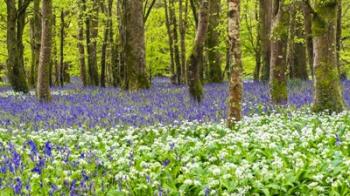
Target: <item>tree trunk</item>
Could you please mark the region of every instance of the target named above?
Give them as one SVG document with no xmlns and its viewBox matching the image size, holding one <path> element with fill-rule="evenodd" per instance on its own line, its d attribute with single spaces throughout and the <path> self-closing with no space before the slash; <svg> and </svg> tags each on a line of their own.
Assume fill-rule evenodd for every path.
<svg viewBox="0 0 350 196">
<path fill-rule="evenodd" d="M 41 24 L 40 1 L 42 0 L 34 0 L 33 12 L 33 16 L 30 20 L 31 38 L 31 53 L 32 51 L 31 68 L 29 82 L 30 86 L 34 88 L 35 88 L 36 84 L 37 76 L 37 72 L 39 61 L 40 50 L 41 42 L 40 44 L 41 36 Z"/>
<path fill-rule="evenodd" d="M 57 58 L 58 51 L 57 47 L 56 38 L 56 19 L 55 10 L 53 10 L 52 21 L 52 55 L 50 67 L 50 75 L 55 75 L 54 76 L 54 83 L 52 80 L 52 76 L 50 78 L 50 86 L 52 86 L 52 82 L 53 82 L 55 86 L 59 86 L 60 82 L 59 81 L 59 64 Z M 53 71 L 54 68 L 54 73 L 52 73 Z"/>
<path fill-rule="evenodd" d="M 241 120 L 242 116 L 241 117 L 242 105 L 243 92 L 242 71 L 241 51 L 240 34 L 240 0 L 229 0 L 229 16 L 228 21 L 230 49 L 232 67 L 229 86 L 229 101 L 228 122 L 228 126 L 231 127 L 234 125 L 235 121 Z"/>
<path fill-rule="evenodd" d="M 188 64 L 189 74 L 188 72 L 189 91 L 191 96 L 195 101 L 199 102 L 202 100 L 203 94 L 203 87 L 202 87 L 200 67 L 201 59 L 203 55 L 203 50 L 206 38 L 207 31 L 208 27 L 208 14 L 209 4 L 207 0 L 202 0 L 198 20 L 198 25 L 195 39 L 193 48 L 190 56 L 188 60 Z"/>
<path fill-rule="evenodd" d="M 104 21 L 104 30 L 103 41 L 101 51 L 101 70 L 100 83 L 101 87 L 106 87 L 106 60 L 107 48 L 109 37 L 109 32 L 110 26 L 109 26 L 111 18 L 109 16 L 107 8 L 103 5 L 104 9 L 102 10 L 105 15 L 106 15 L 106 19 Z"/>
<path fill-rule="evenodd" d="M 336 41 L 337 55 L 337 60 L 338 70 L 340 75 L 340 79 L 342 80 L 346 80 L 347 79 L 346 72 L 344 66 L 341 61 L 341 54 L 340 56 L 341 51 L 341 47 L 342 31 L 342 0 L 338 0 L 338 4 L 337 25 Z"/>
<path fill-rule="evenodd" d="M 97 66 L 97 49 L 98 27 L 98 17 L 99 7 L 98 0 L 90 0 L 94 3 L 92 3 L 92 8 L 87 8 L 88 15 L 86 18 L 86 40 L 87 44 L 88 62 L 89 84 L 90 85 L 94 86 L 98 86 L 99 82 Z"/>
<path fill-rule="evenodd" d="M 49 69 L 51 61 L 50 57 L 51 57 L 52 27 L 52 0 L 42 0 L 42 26 L 41 45 L 39 65 L 38 71 L 37 92 L 37 96 L 40 102 L 47 102 L 51 99 L 49 83 Z"/>
<path fill-rule="evenodd" d="M 77 46 L 79 51 L 79 60 L 80 74 L 80 78 L 82 82 L 84 87 L 87 86 L 88 83 L 86 73 L 85 53 L 84 38 L 84 13 L 86 9 L 85 4 L 81 1 L 79 1 L 79 5 L 78 24 L 78 34 L 77 39 L 78 37 L 78 42 Z"/>
<path fill-rule="evenodd" d="M 220 40 L 220 32 L 219 28 L 220 22 L 221 2 L 216 0 L 210 0 L 209 3 L 209 24 L 208 33 L 207 44 L 208 50 L 209 72 L 209 82 L 213 82 L 217 83 L 223 81 L 222 75 L 221 64 L 221 55 L 219 50 Z"/>
<path fill-rule="evenodd" d="M 256 0 L 255 13 L 255 17 L 257 24 L 256 42 L 256 46 L 254 51 L 255 55 L 255 60 L 256 64 L 253 76 L 254 81 L 259 81 L 260 79 L 260 72 L 262 65 L 262 54 L 261 41 L 259 41 L 261 37 L 261 31 L 262 25 L 260 24 L 261 18 L 262 16 L 260 15 L 261 13 L 259 0 Z M 253 38 L 253 35 L 252 36 Z"/>
<path fill-rule="evenodd" d="M 176 71 L 176 83 L 179 84 L 181 83 L 182 74 L 181 69 L 180 52 L 179 48 L 178 29 L 177 19 L 175 11 L 175 0 L 170 0 L 169 11 L 170 17 L 173 42 L 174 58 L 175 65 Z"/>
<path fill-rule="evenodd" d="M 125 54 L 126 74 L 124 88 L 132 91 L 141 89 L 145 88 L 149 88 L 150 84 L 146 72 L 145 49 L 145 34 L 143 14 L 143 4 L 141 0 L 127 0 L 125 3 L 125 31 L 126 29 L 125 35 L 126 37 L 124 50 Z"/>
<path fill-rule="evenodd" d="M 260 74 L 260 79 L 263 81 L 268 81 L 270 76 L 270 67 L 271 47 L 271 38 L 270 40 L 271 35 L 272 15 L 272 0 L 260 0 L 260 18 L 261 22 L 260 23 L 261 27 L 260 38 L 262 50 L 262 64 Z"/>
<path fill-rule="evenodd" d="M 286 58 L 288 37 L 288 19 L 289 21 L 288 7 L 284 4 L 283 0 L 273 0 L 273 22 L 271 42 L 271 47 L 270 80 L 270 91 L 272 102 L 276 104 L 286 104 L 288 99 L 287 84 L 286 74 L 287 64 Z"/>
<path fill-rule="evenodd" d="M 14 91 L 27 93 L 29 90 L 26 79 L 24 64 L 24 56 L 23 49 L 24 51 L 23 40 L 23 33 L 25 25 L 25 20 L 26 10 L 31 0 L 22 0 L 18 1 L 18 11 L 17 9 L 15 0 L 6 0 L 7 10 L 7 42 L 8 58 L 7 62 L 8 76 L 11 85 Z"/>
<path fill-rule="evenodd" d="M 179 0 L 179 24 L 180 38 L 180 42 L 181 56 L 180 54 L 181 60 L 181 83 L 187 83 L 187 77 L 186 58 L 186 35 L 187 25 L 187 21 L 188 15 L 187 17 L 188 11 L 188 0 L 185 0 L 185 8 L 183 5 L 183 0 Z"/>
<path fill-rule="evenodd" d="M 307 4 L 303 3 L 304 21 L 304 27 L 307 52 L 307 57 L 309 66 L 310 74 L 312 78 L 312 80 L 314 79 L 313 60 L 314 58 L 313 49 L 313 45 L 312 26 L 312 16 L 310 8 Z"/>
<path fill-rule="evenodd" d="M 60 19 L 60 51 L 59 56 L 60 54 L 59 69 L 59 83 L 62 88 L 64 85 L 65 78 L 64 77 L 65 64 L 64 59 L 64 50 L 65 32 L 65 14 L 63 9 L 61 10 Z"/>
<path fill-rule="evenodd" d="M 174 85 L 176 83 L 175 70 L 174 56 L 173 43 L 173 34 L 171 30 L 171 23 L 169 13 L 169 7 L 167 1 L 169 0 L 164 0 L 165 16 L 166 20 L 166 24 L 168 36 L 169 51 L 170 57 L 170 62 L 169 66 L 171 81 Z"/>
<path fill-rule="evenodd" d="M 315 74 L 314 87 L 315 85 L 314 100 L 313 111 L 318 112 L 328 111 L 329 112 L 341 112 L 344 108 L 344 103 L 341 84 L 339 78 L 339 73 L 337 67 L 336 31 L 337 27 L 337 1 L 331 0 L 327 0 L 323 1 L 317 1 L 315 5 L 315 13 L 312 21 L 314 41 L 314 68 Z"/>
</svg>

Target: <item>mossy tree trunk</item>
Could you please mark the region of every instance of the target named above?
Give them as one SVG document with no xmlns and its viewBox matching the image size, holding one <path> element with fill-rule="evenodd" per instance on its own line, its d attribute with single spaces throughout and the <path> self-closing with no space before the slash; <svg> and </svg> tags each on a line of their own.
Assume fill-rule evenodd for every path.
<svg viewBox="0 0 350 196">
<path fill-rule="evenodd" d="M 222 82 L 223 80 L 222 75 L 221 62 L 221 56 L 219 48 L 220 40 L 220 32 L 219 28 L 220 22 L 221 2 L 216 0 L 210 0 L 209 3 L 209 26 L 208 30 L 207 47 L 208 52 L 209 70 L 209 76 L 208 81 L 211 82 Z"/>
<path fill-rule="evenodd" d="M 37 76 L 37 72 L 39 61 L 40 50 L 41 42 L 40 44 L 41 38 L 41 21 L 40 4 L 41 0 L 34 0 L 33 3 L 33 16 L 30 20 L 31 48 L 32 57 L 31 62 L 31 67 L 30 74 L 29 83 L 31 87 L 35 88 Z"/>
<path fill-rule="evenodd" d="M 304 2 L 303 3 L 303 7 L 304 25 L 304 29 L 307 54 L 307 59 L 309 67 L 311 77 L 314 79 L 313 60 L 314 56 L 313 51 L 313 45 L 312 26 L 312 14 L 309 6 Z"/>
<path fill-rule="evenodd" d="M 314 98 L 313 111 L 318 112 L 328 111 L 331 112 L 341 112 L 344 108 L 344 103 L 341 82 L 340 84 L 339 73 L 337 67 L 337 53 L 336 44 L 337 14 L 338 10 L 337 6 L 338 0 L 319 0 L 315 2 L 314 9 L 314 14 L 312 22 L 312 28 L 314 39 L 314 69 L 315 73 L 314 88 L 315 86 Z"/>
<path fill-rule="evenodd" d="M 98 86 L 99 82 L 97 63 L 97 50 L 98 28 L 98 24 L 99 4 L 99 0 L 89 0 L 87 1 L 92 1 L 92 7 L 87 7 L 87 14 L 85 22 L 86 24 L 86 40 L 88 59 L 88 65 L 89 85 L 96 86 Z"/>
<path fill-rule="evenodd" d="M 146 71 L 145 50 L 145 32 L 144 23 L 143 8 L 143 4 L 142 0 L 127 0 L 125 3 L 125 8 L 124 12 L 125 16 L 125 42 L 124 49 L 125 55 L 126 73 L 127 75 L 124 79 L 124 88 L 132 91 L 150 87 L 150 83 L 148 79 Z"/>
<path fill-rule="evenodd" d="M 11 85 L 14 91 L 27 93 L 29 90 L 26 78 L 25 70 L 24 65 L 24 55 L 23 34 L 25 25 L 26 11 L 31 1 L 32 0 L 6 0 L 7 12 L 7 42 L 8 58 L 7 62 L 8 76 Z"/>
<path fill-rule="evenodd" d="M 178 32 L 179 26 L 177 20 L 175 9 L 175 1 L 177 0 L 170 0 L 169 7 L 169 14 L 171 23 L 171 27 L 173 42 L 174 61 L 175 68 L 176 72 L 175 76 L 175 80 L 177 84 L 180 84 L 181 82 L 182 75 L 180 55 Z"/>
<path fill-rule="evenodd" d="M 271 52 L 270 75 L 270 93 L 272 102 L 276 104 L 283 104 L 287 103 L 288 98 L 287 85 L 287 80 L 286 76 L 287 64 L 286 56 L 287 52 L 288 32 L 289 15 L 288 10 L 288 5 L 282 0 L 273 0 L 273 22 L 272 26 L 271 47 Z"/>
<path fill-rule="evenodd" d="M 342 30 L 342 9 L 342 0 L 338 0 L 338 4 L 337 9 L 338 7 L 337 22 L 337 31 L 336 36 L 337 60 L 338 70 L 340 75 L 340 79 L 342 80 L 346 80 L 347 78 L 346 71 L 344 65 L 341 61 L 341 52 L 342 46 L 341 48 Z"/>
<path fill-rule="evenodd" d="M 50 90 L 49 77 L 49 69 L 51 62 L 52 35 L 52 0 L 42 0 L 42 26 L 41 43 L 40 58 L 39 62 L 38 75 L 37 88 L 36 90 L 37 94 L 37 98 L 42 102 L 47 102 L 51 100 Z"/>
<path fill-rule="evenodd" d="M 272 14 L 272 0 L 260 0 L 259 7 L 260 5 L 260 26 L 261 24 L 260 31 L 260 38 L 261 44 L 260 42 L 262 53 L 262 63 L 260 71 L 260 80 L 265 81 L 269 81 L 270 69 L 271 45 L 271 41 L 270 38 L 271 34 Z"/>
<path fill-rule="evenodd" d="M 207 0 L 202 0 L 199 13 L 198 21 L 198 25 L 195 39 L 192 51 L 190 55 L 187 63 L 188 65 L 188 81 L 189 91 L 191 96 L 195 101 L 199 102 L 202 100 L 203 94 L 203 88 L 201 78 L 201 71 L 200 66 L 203 54 L 203 50 L 206 38 L 207 31 L 208 27 L 208 14 L 209 4 Z"/>
<path fill-rule="evenodd" d="M 229 103 L 228 122 L 228 126 L 231 127 L 234 125 L 235 121 L 241 120 L 242 116 L 241 117 L 243 92 L 242 69 L 241 51 L 240 34 L 240 0 L 229 0 L 229 16 L 228 21 L 230 49 L 232 67 L 231 72 L 229 87 Z"/>
</svg>

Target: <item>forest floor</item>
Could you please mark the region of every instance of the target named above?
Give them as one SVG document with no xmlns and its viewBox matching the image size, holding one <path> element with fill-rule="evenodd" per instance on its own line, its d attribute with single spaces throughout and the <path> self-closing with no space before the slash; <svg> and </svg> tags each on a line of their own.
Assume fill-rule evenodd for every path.
<svg viewBox="0 0 350 196">
<path fill-rule="evenodd" d="M 189 99 L 186 86 L 173 86 L 166 79 L 156 78 L 151 89 L 135 93 L 129 93 L 113 88 L 93 88 L 81 89 L 79 83 L 75 81 L 66 87 L 53 89 L 53 103 L 45 104 L 37 102 L 32 91 L 30 95 L 16 94 L 7 88 L 0 89 L 0 195 L 26 194 L 37 195 L 69 194 L 74 195 L 94 194 L 117 195 L 233 195 L 350 195 L 350 112 L 330 115 L 310 113 L 308 107 L 312 100 L 312 83 L 295 81 L 289 84 L 289 102 L 286 106 L 273 107 L 268 98 L 268 86 L 264 83 L 245 82 L 244 105 L 245 118 L 232 129 L 227 129 L 223 120 L 226 115 L 227 84 L 209 84 L 205 86 L 205 99 L 200 105 Z M 345 82 L 344 92 L 346 103 L 350 103 L 350 93 L 349 82 Z"/>
</svg>

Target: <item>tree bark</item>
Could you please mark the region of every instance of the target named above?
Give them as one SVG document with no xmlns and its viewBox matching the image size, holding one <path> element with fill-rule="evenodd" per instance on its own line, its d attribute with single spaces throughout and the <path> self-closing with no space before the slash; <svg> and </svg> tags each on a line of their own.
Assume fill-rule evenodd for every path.
<svg viewBox="0 0 350 196">
<path fill-rule="evenodd" d="M 183 0 L 179 0 L 179 24 L 180 38 L 180 42 L 181 56 L 180 54 L 181 60 L 181 83 L 187 83 L 187 77 L 186 58 L 186 35 L 187 25 L 187 21 L 188 15 L 187 17 L 188 11 L 188 0 L 185 0 L 185 6 L 183 6 Z"/>
<path fill-rule="evenodd" d="M 26 10 L 31 0 L 19 0 L 18 3 L 18 9 L 17 9 L 15 0 L 6 0 L 7 10 L 7 42 L 8 58 L 7 62 L 8 76 L 11 85 L 14 91 L 27 93 L 29 90 L 28 85 L 26 79 L 24 64 L 24 58 L 23 33 L 25 25 L 25 20 Z"/>
<path fill-rule="evenodd" d="M 242 116 L 241 114 L 242 108 L 243 89 L 242 74 L 241 46 L 240 39 L 240 0 L 228 0 L 229 8 L 229 16 L 228 21 L 230 50 L 232 67 L 230 78 L 229 89 L 229 102 L 228 121 L 228 125 L 231 129 L 235 122 L 241 120 Z"/>
<path fill-rule="evenodd" d="M 91 0 L 92 2 L 92 8 L 87 8 L 87 14 L 88 14 L 85 21 L 86 25 L 86 40 L 88 59 L 88 67 L 89 81 L 89 85 L 96 86 L 98 86 L 99 82 L 97 64 L 97 49 L 98 27 L 98 17 L 99 7 L 98 0 Z M 85 2 L 86 0 L 83 2 L 87 5 Z"/>
<path fill-rule="evenodd" d="M 344 68 L 344 66 L 341 61 L 341 48 L 342 30 L 342 0 L 338 0 L 338 4 L 337 9 L 338 9 L 337 20 L 337 27 L 336 40 L 337 56 L 337 60 L 338 70 L 340 75 L 340 79 L 342 80 L 346 80 L 347 79 L 346 72 Z"/>
<path fill-rule="evenodd" d="M 170 71 L 171 82 L 174 84 L 176 83 L 175 70 L 174 54 L 173 39 L 173 34 L 171 30 L 171 23 L 170 19 L 169 12 L 168 0 L 164 0 L 165 16 L 166 20 L 166 24 L 168 36 L 169 51 L 170 57 L 169 69 Z"/>
<path fill-rule="evenodd" d="M 287 53 L 288 31 L 288 19 L 289 21 L 288 7 L 283 0 L 273 0 L 273 22 L 271 42 L 271 47 L 270 80 L 270 92 L 271 98 L 273 103 L 278 104 L 286 104 L 288 100 L 287 83 L 286 75 L 287 65 L 286 55 Z"/>
<path fill-rule="evenodd" d="M 143 4 L 141 0 L 127 0 L 125 3 L 125 8 L 124 12 L 125 16 L 125 43 L 124 47 L 125 56 L 126 72 L 127 76 L 125 77 L 124 88 L 133 91 L 146 88 L 149 88 L 150 84 L 148 80 L 146 71 L 145 50 L 145 32 L 143 14 Z"/>
<path fill-rule="evenodd" d="M 51 58 L 52 26 L 52 0 L 42 0 L 42 26 L 41 45 L 39 65 L 38 71 L 37 92 L 37 96 L 40 102 L 47 102 L 51 100 L 49 78 L 49 69 L 51 61 L 50 56 Z"/>
<path fill-rule="evenodd" d="M 261 34 L 260 42 L 261 40 L 262 54 L 262 64 L 260 74 L 260 79 L 263 81 L 268 81 L 270 76 L 270 67 L 271 47 L 271 41 L 270 37 L 271 37 L 272 16 L 272 0 L 260 0 L 260 15 L 261 23 L 260 21 L 261 26 L 260 31 L 261 29 L 260 36 Z"/>
<path fill-rule="evenodd" d="M 110 19 L 109 14 L 107 9 L 103 4 L 103 12 L 106 16 L 106 18 L 104 21 L 104 30 L 103 41 L 101 51 L 101 70 L 100 83 L 101 87 L 106 87 L 106 60 L 107 48 L 109 37 L 110 28 L 110 23 L 111 17 Z"/>
<path fill-rule="evenodd" d="M 313 60 L 314 58 L 313 49 L 313 45 L 312 26 L 312 14 L 310 8 L 307 4 L 303 3 L 304 21 L 304 27 L 306 44 L 307 52 L 307 57 L 309 66 L 310 74 L 312 78 L 312 80 L 314 79 Z"/>
<path fill-rule="evenodd" d="M 175 0 L 170 0 L 169 8 L 169 12 L 170 16 L 172 34 L 173 42 L 174 58 L 176 74 L 175 73 L 176 83 L 179 84 L 181 83 L 182 74 L 180 56 L 179 44 L 178 33 L 178 28 L 177 19 L 175 11 Z"/>
<path fill-rule="evenodd" d="M 40 44 L 41 38 L 41 26 L 40 1 L 42 0 L 34 0 L 33 11 L 33 16 L 30 20 L 31 38 L 31 51 L 32 55 L 31 64 L 31 69 L 30 74 L 29 83 L 31 87 L 35 88 L 36 84 L 37 76 L 37 71 L 39 62 L 40 50 L 41 42 Z"/>
<path fill-rule="evenodd" d="M 88 83 L 86 73 L 85 51 L 84 40 L 84 13 L 86 9 L 85 4 L 84 5 L 83 1 L 79 1 L 79 5 L 78 24 L 78 34 L 77 39 L 78 37 L 78 42 L 77 46 L 79 51 L 79 60 L 80 74 L 80 78 L 82 82 L 84 87 L 87 86 Z"/>
<path fill-rule="evenodd" d="M 208 14 L 209 4 L 207 0 L 202 0 L 198 20 L 198 25 L 195 39 L 193 48 L 190 56 L 188 60 L 188 70 L 189 68 L 188 79 L 189 91 L 191 96 L 195 101 L 200 102 L 201 102 L 203 95 L 203 88 L 200 73 L 201 75 L 200 67 L 201 59 L 203 55 L 203 50 L 206 38 L 207 31 L 208 27 L 208 21 L 209 17 Z"/>
<path fill-rule="evenodd" d="M 64 85 L 65 78 L 64 77 L 65 64 L 64 59 L 64 51 L 65 33 L 65 13 L 63 9 L 62 8 L 60 15 L 60 42 L 59 63 L 59 83 L 62 88 Z"/>
<path fill-rule="evenodd" d="M 314 87 L 315 85 L 314 100 L 313 111 L 318 112 L 322 112 L 326 111 L 331 112 L 341 112 L 344 108 L 344 103 L 342 89 L 339 77 L 339 73 L 337 67 L 336 33 L 337 29 L 337 12 L 338 10 L 337 5 L 338 1 L 330 0 L 323 1 L 317 1 L 315 4 L 314 16 L 312 21 L 314 41 L 314 68 L 315 74 Z"/>
<path fill-rule="evenodd" d="M 220 22 L 221 2 L 216 0 L 210 0 L 209 3 L 209 24 L 208 33 L 207 44 L 208 50 L 209 72 L 209 76 L 208 81 L 218 83 L 223 81 L 222 75 L 221 64 L 221 55 L 219 50 L 220 40 L 220 32 L 219 28 Z"/>
</svg>

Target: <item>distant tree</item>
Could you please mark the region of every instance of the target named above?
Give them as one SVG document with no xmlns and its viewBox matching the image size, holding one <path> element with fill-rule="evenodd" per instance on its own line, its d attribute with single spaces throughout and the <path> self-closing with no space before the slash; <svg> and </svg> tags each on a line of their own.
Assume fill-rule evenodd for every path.
<svg viewBox="0 0 350 196">
<path fill-rule="evenodd" d="M 11 85 L 14 91 L 27 93 L 29 90 L 26 78 L 24 63 L 24 54 L 23 35 L 24 29 L 26 22 L 25 23 L 26 15 L 26 11 L 29 5 L 32 0 L 6 0 L 7 12 L 7 42 L 8 58 L 7 63 L 8 77 Z"/>
<path fill-rule="evenodd" d="M 203 54 L 203 50 L 206 38 L 207 31 L 208 27 L 208 18 L 209 18 L 208 14 L 209 4 L 207 0 L 202 0 L 199 12 L 198 21 L 198 25 L 194 42 L 192 50 L 187 63 L 188 65 L 188 81 L 189 91 L 192 98 L 198 102 L 202 101 L 203 93 L 203 88 L 201 78 L 201 72 L 200 67 L 202 59 Z"/>
<path fill-rule="evenodd" d="M 322 112 L 327 110 L 330 112 L 340 112 L 344 110 L 344 103 L 341 82 L 340 84 L 339 74 L 337 66 L 337 60 L 336 37 L 337 28 L 338 0 L 318 0 L 314 2 L 314 8 L 310 4 L 309 0 L 305 0 L 313 14 L 312 25 L 314 44 L 314 71 L 315 75 L 314 84 L 315 89 L 314 98 L 313 111 L 318 112 Z"/>
<path fill-rule="evenodd" d="M 272 102 L 276 104 L 280 104 L 287 103 L 288 96 L 287 87 L 287 80 L 286 76 L 287 64 L 286 56 L 287 52 L 288 32 L 288 25 L 289 19 L 288 4 L 283 0 L 273 0 L 273 18 L 272 31 L 271 42 L 270 77 L 270 93 Z"/>
<path fill-rule="evenodd" d="M 221 65 L 221 56 L 219 48 L 220 42 L 220 32 L 219 28 L 220 22 L 221 2 L 217 0 L 210 0 L 209 3 L 209 23 L 207 41 L 208 52 L 209 70 L 209 79 L 208 77 L 209 82 L 221 82 L 223 81 Z"/>
<path fill-rule="evenodd" d="M 51 61 L 52 37 L 51 39 L 52 33 L 52 0 L 42 0 L 42 24 L 41 45 L 40 56 L 38 72 L 38 77 L 36 93 L 37 93 L 37 98 L 42 102 L 47 102 L 51 100 L 50 88 L 49 79 L 49 69 Z"/>
<path fill-rule="evenodd" d="M 304 34 L 304 25 L 303 20 L 304 22 L 302 11 L 302 4 L 299 2 L 293 2 L 290 7 L 289 11 L 290 15 L 289 25 L 288 40 L 287 58 L 288 74 L 291 79 L 295 79 L 308 80 L 307 65 L 306 45 L 304 40 L 306 36 Z"/>
<path fill-rule="evenodd" d="M 235 121 L 241 120 L 242 116 L 241 116 L 243 91 L 242 72 L 241 48 L 240 37 L 240 0 L 229 0 L 228 3 L 229 10 L 228 11 L 228 25 L 229 31 L 228 33 L 229 37 L 231 60 L 232 65 L 231 74 L 229 81 L 229 103 L 228 122 L 228 126 L 231 127 L 234 125 Z"/>
</svg>

